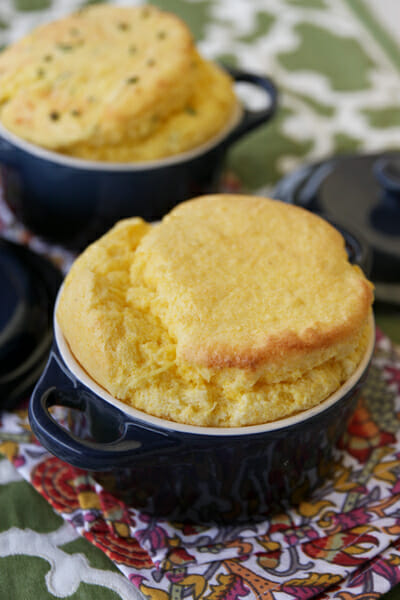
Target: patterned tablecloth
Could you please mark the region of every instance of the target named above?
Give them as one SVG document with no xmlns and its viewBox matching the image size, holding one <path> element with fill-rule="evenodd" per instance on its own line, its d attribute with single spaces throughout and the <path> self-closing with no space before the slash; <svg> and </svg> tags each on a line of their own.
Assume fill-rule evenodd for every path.
<svg viewBox="0 0 400 600">
<path fill-rule="evenodd" d="M 375 599 L 400 581 L 400 488 L 397 480 L 400 472 L 399 402 L 400 392 L 400 363 L 387 337 L 381 336 L 369 383 L 337 456 L 335 472 L 324 487 L 298 509 L 254 528 L 204 531 L 151 522 L 111 498 L 85 475 L 48 456 L 31 438 L 26 426 L 24 411 L 1 417 L 0 442 L 5 458 L 0 461 L 0 599 L 14 599 L 127 600 L 144 595 L 153 600 L 181 599 L 206 600 L 233 600 L 246 599 L 287 600 L 312 598 Z M 188 21 L 205 55 L 269 74 L 281 90 L 280 108 L 275 121 L 237 144 L 229 155 L 223 185 L 234 190 L 251 190 L 267 194 L 279 177 L 306 161 L 320 159 L 338 152 L 383 150 L 400 147 L 400 52 L 360 0 L 163 0 L 154 3 L 176 12 Z M 82 0 L 0 0 L 0 45 L 19 37 L 35 25 L 62 15 L 83 4 Z M 0 229 L 4 235 L 24 242 L 49 255 L 66 269 L 72 256 L 31 237 L 0 204 Z M 385 313 L 381 319 L 390 335 L 391 317 Z M 400 598 L 400 590 L 395 587 L 390 598 Z"/>
</svg>

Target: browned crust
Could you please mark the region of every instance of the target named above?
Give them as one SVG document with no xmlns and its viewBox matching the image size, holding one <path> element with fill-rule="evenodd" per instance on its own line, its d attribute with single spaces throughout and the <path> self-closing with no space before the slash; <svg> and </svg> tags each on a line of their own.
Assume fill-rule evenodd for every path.
<svg viewBox="0 0 400 600">
<path fill-rule="evenodd" d="M 358 333 L 369 316 L 373 299 L 373 286 L 366 280 L 360 279 L 361 292 L 358 312 L 354 314 L 352 320 L 337 326 L 326 329 L 318 328 L 318 326 L 307 328 L 301 336 L 290 330 L 283 331 L 280 335 L 273 335 L 267 336 L 263 345 L 256 348 L 250 346 L 237 348 L 233 348 L 226 344 L 220 344 L 212 347 L 202 346 L 185 347 L 181 355 L 187 362 L 210 368 L 236 368 L 254 371 L 265 365 L 279 365 L 310 353 L 336 347 L 349 340 Z"/>
<path fill-rule="evenodd" d="M 254 371 L 266 366 L 281 366 L 285 363 L 290 363 L 310 354 L 330 349 L 334 351 L 341 345 L 353 339 L 359 332 L 369 317 L 373 300 L 373 286 L 363 275 L 360 270 L 359 285 L 359 292 L 354 309 L 349 319 L 331 327 L 322 327 L 317 321 L 313 327 L 307 328 L 300 334 L 289 329 L 285 330 L 278 334 L 266 334 L 264 343 L 256 347 L 250 345 L 231 346 L 227 343 L 213 341 L 213 345 L 203 343 L 187 345 L 181 348 L 180 357 L 189 363 L 212 369 L 233 368 L 245 369 Z M 284 205 L 287 210 L 300 213 L 302 218 L 313 222 L 319 220 L 325 223 L 330 236 L 335 238 L 344 248 L 344 241 L 339 232 L 327 223 L 322 218 L 299 206 L 291 205 Z M 187 210 L 189 205 L 195 205 L 200 201 L 216 201 L 221 195 L 210 195 L 201 197 L 196 197 L 173 209 L 169 215 L 174 216 Z M 253 206 L 263 206 L 268 199 L 251 196 L 246 196 L 248 202 Z M 245 197 L 226 194 L 224 198 L 234 202 Z"/>
</svg>

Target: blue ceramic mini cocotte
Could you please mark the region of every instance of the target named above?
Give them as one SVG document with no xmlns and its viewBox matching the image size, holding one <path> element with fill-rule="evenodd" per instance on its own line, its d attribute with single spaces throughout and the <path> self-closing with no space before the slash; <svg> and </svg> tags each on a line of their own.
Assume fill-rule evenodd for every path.
<svg viewBox="0 0 400 600">
<path fill-rule="evenodd" d="M 61 459 L 77 467 L 90 471 L 106 488 L 132 506 L 153 515 L 183 522 L 212 523 L 247 522 L 261 519 L 275 511 L 298 502 L 321 482 L 328 472 L 334 446 L 343 432 L 355 406 L 357 394 L 366 376 L 374 347 L 373 331 L 365 355 L 356 371 L 344 385 L 320 405 L 296 415 L 267 424 L 234 428 L 199 427 L 176 423 L 148 415 L 115 399 L 92 379 L 75 360 L 55 319 L 55 342 L 48 364 L 31 397 L 29 414 L 32 430 L 44 447 Z M 71 409 L 69 430 L 58 423 L 49 410 L 55 405 Z"/>
<path fill-rule="evenodd" d="M 17 216 L 31 230 L 52 240 L 71 247 L 82 248 L 108 230 L 117 220 L 132 216 L 140 216 L 149 221 L 159 220 L 181 201 L 214 190 L 220 175 L 225 155 L 229 147 L 238 139 L 252 130 L 269 121 L 275 112 L 277 100 L 277 91 L 271 80 L 266 77 L 230 69 L 235 82 L 243 82 L 253 85 L 266 96 L 266 104 L 264 108 L 255 111 L 244 108 L 238 103 L 236 112 L 227 126 L 215 137 L 206 143 L 188 152 L 156 161 L 133 163 L 116 163 L 85 160 L 64 155 L 41 148 L 16 136 L 0 125 L 0 167 L 2 171 L 5 199 Z"/>
</svg>

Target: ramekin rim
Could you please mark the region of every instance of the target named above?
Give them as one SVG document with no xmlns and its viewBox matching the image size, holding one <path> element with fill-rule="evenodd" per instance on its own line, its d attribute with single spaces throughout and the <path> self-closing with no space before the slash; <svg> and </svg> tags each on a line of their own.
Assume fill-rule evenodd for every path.
<svg viewBox="0 0 400 600">
<path fill-rule="evenodd" d="M 281 419 L 267 423 L 240 427 L 215 427 L 195 426 L 172 421 L 151 415 L 134 408 L 115 398 L 95 381 L 91 377 L 82 367 L 74 357 L 64 336 L 57 319 L 56 312 L 60 295 L 60 291 L 54 309 L 54 338 L 62 359 L 70 372 L 75 376 L 77 380 L 94 394 L 124 413 L 130 418 L 138 421 L 142 424 L 164 430 L 193 435 L 217 436 L 231 437 L 264 434 L 295 426 L 323 412 L 332 406 L 351 391 L 362 377 L 369 364 L 372 357 L 375 345 L 375 327 L 373 315 L 370 315 L 371 332 L 366 351 L 357 368 L 347 381 L 325 400 L 311 408 Z"/>
</svg>

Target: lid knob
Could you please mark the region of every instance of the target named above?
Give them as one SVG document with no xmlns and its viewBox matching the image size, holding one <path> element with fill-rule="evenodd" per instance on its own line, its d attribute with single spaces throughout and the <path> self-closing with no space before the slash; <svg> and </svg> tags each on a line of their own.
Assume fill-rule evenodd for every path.
<svg viewBox="0 0 400 600">
<path fill-rule="evenodd" d="M 376 160 L 373 165 L 373 172 L 377 180 L 387 193 L 400 198 L 400 155 L 395 154 L 389 157 L 383 157 Z"/>
</svg>

